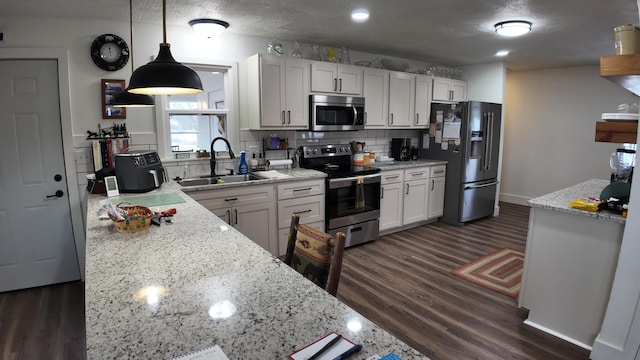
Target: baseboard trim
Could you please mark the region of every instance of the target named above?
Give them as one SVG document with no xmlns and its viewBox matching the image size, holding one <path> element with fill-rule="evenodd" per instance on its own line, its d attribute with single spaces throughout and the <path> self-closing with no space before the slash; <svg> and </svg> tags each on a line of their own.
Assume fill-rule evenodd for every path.
<svg viewBox="0 0 640 360">
<path fill-rule="evenodd" d="M 588 345 L 562 334 L 535 323 L 527 319 L 524 322 L 525 324 L 547 333 L 554 336 L 562 339 L 587 350 L 591 351 L 592 347 Z"/>
<path fill-rule="evenodd" d="M 508 203 L 512 203 L 520 205 L 528 206 L 528 200 L 530 200 L 530 198 L 528 197 L 517 195 L 502 193 L 500 193 L 499 198 L 500 201 L 503 201 Z"/>
</svg>

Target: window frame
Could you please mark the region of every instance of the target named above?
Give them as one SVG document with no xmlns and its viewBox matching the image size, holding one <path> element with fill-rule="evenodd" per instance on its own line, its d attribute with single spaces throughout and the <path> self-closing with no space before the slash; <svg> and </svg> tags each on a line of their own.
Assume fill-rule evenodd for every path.
<svg viewBox="0 0 640 360">
<path fill-rule="evenodd" d="M 199 59 L 195 60 L 179 61 L 184 65 L 199 71 L 211 69 L 226 69 L 225 84 L 225 104 L 226 110 L 212 109 L 176 110 L 172 110 L 168 108 L 167 96 L 163 95 L 159 95 L 155 96 L 156 134 L 158 147 L 157 151 L 162 159 L 168 161 L 179 161 L 171 150 L 169 114 L 195 114 L 200 115 L 221 114 L 225 114 L 226 128 L 227 139 L 234 149 L 239 147 L 239 96 L 238 63 L 226 61 L 214 61 L 210 62 Z M 187 161 L 199 160 L 194 156 L 188 159 L 183 159 Z"/>
</svg>

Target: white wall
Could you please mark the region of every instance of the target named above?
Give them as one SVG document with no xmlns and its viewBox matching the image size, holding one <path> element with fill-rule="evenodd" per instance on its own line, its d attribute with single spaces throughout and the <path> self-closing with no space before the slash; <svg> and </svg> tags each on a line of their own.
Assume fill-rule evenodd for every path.
<svg viewBox="0 0 640 360">
<path fill-rule="evenodd" d="M 525 205 L 528 199 L 540 196 L 592 178 L 608 179 L 610 174 L 609 155 L 618 147 L 614 144 L 594 142 L 595 124 L 604 112 L 616 112 L 619 104 L 627 102 L 637 102 L 638 98 L 620 87 L 600 77 L 598 65 L 556 69 L 507 73 L 502 183 L 500 199 Z"/>
</svg>

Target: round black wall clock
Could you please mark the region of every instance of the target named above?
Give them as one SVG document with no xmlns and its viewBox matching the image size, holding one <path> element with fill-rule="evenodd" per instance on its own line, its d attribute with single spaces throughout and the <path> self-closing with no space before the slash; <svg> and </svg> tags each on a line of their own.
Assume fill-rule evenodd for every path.
<svg viewBox="0 0 640 360">
<path fill-rule="evenodd" d="M 129 59 L 129 49 L 127 44 L 123 39 L 116 35 L 110 34 L 104 34 L 97 37 L 93 42 L 91 46 L 91 57 L 94 63 L 101 69 L 109 71 L 115 71 L 124 67 L 127 63 Z"/>
</svg>

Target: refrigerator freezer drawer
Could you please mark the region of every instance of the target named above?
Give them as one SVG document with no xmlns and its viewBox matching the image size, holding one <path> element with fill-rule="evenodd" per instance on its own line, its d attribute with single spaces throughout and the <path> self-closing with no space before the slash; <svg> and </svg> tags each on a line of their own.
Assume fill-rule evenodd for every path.
<svg viewBox="0 0 640 360">
<path fill-rule="evenodd" d="M 459 222 L 466 222 L 478 219 L 492 215 L 494 211 L 495 199 L 498 181 L 492 181 L 490 182 L 469 184 L 465 184 L 463 187 L 462 205 L 459 212 Z"/>
</svg>

